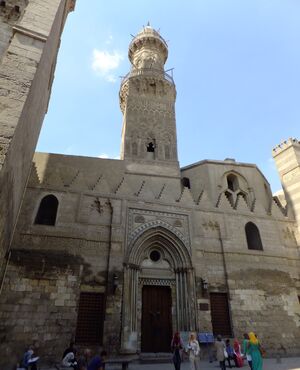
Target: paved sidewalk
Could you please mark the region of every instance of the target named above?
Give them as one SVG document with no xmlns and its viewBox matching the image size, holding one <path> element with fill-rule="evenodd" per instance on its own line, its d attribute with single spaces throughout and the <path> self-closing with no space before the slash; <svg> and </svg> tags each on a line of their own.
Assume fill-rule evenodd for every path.
<svg viewBox="0 0 300 370">
<path fill-rule="evenodd" d="M 300 357 L 296 358 L 287 358 L 281 359 L 281 363 L 277 363 L 276 359 L 264 359 L 263 370 L 300 370 Z M 129 370 L 174 370 L 174 366 L 171 364 L 132 364 L 129 366 Z M 220 369 L 220 368 L 217 362 L 209 363 L 205 361 L 201 361 L 201 370 L 216 370 Z M 190 370 L 189 362 L 183 362 L 180 370 Z M 121 367 L 111 366 L 107 366 L 105 370 L 121 370 Z M 242 369 L 247 370 L 251 370 L 246 364 Z"/>
<path fill-rule="evenodd" d="M 281 363 L 277 363 L 276 359 L 264 359 L 263 370 L 300 370 L 300 357 L 296 357 L 294 358 L 282 358 Z M 166 363 L 162 364 L 140 364 L 134 363 L 129 365 L 129 370 L 174 370 L 174 366 L 170 363 L 170 364 Z M 216 370 L 220 369 L 217 362 L 209 363 L 206 361 L 201 361 L 201 370 Z M 121 366 L 106 365 L 106 370 L 121 370 Z M 190 370 L 189 362 L 183 362 L 180 370 Z M 41 370 L 57 370 L 54 368 L 41 367 Z M 241 369 L 246 370 L 250 370 L 247 364 Z"/>
</svg>

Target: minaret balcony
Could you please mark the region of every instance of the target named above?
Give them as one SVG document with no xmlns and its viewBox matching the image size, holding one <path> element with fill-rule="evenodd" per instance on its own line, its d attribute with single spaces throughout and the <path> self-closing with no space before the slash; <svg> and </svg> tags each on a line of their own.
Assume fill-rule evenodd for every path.
<svg viewBox="0 0 300 370">
<path fill-rule="evenodd" d="M 164 71 L 160 70 L 161 69 L 149 68 L 135 68 L 137 69 L 133 69 L 126 75 L 122 78 L 121 86 L 122 85 L 126 82 L 132 77 L 141 76 L 158 78 L 162 78 L 166 80 L 173 85 L 175 85 L 174 82 L 173 77 Z"/>
</svg>

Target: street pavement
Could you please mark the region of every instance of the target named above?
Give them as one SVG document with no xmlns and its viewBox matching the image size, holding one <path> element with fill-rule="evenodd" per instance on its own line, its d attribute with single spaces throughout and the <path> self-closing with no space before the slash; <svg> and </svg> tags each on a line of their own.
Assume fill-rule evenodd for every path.
<svg viewBox="0 0 300 370">
<path fill-rule="evenodd" d="M 300 370 L 300 357 L 296 357 L 292 358 L 283 358 L 279 360 L 275 359 L 264 359 L 263 370 Z M 174 367 L 172 363 L 165 363 L 147 364 L 143 364 L 133 363 L 129 365 L 129 370 L 174 370 Z M 216 370 L 220 369 L 220 368 L 217 362 L 210 363 L 207 361 L 201 361 L 200 370 Z M 121 365 L 106 365 L 106 370 L 121 370 Z M 181 370 L 190 370 L 189 362 L 183 362 L 181 366 Z M 57 368 L 41 367 L 41 370 L 57 370 Z M 241 369 L 246 370 L 250 370 L 247 364 Z"/>
<path fill-rule="evenodd" d="M 278 360 L 274 359 L 264 359 L 263 370 L 300 370 L 300 357 L 295 358 L 285 358 L 281 359 L 281 363 L 277 363 Z M 174 370 L 173 364 L 133 364 L 135 363 L 129 365 L 129 370 Z M 219 365 L 216 361 L 212 363 L 205 361 L 201 361 L 200 370 L 210 370 L 214 369 L 215 370 L 220 369 Z M 189 362 L 184 362 L 181 366 L 181 370 L 190 370 Z M 120 370 L 121 366 L 118 367 L 114 366 L 106 366 L 106 370 Z M 250 370 L 247 364 L 242 368 L 245 370 Z"/>
</svg>

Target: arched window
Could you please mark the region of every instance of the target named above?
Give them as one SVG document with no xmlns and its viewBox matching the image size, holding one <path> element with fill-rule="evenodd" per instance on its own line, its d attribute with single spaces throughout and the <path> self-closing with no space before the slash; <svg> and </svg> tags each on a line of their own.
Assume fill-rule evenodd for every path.
<svg viewBox="0 0 300 370">
<path fill-rule="evenodd" d="M 248 222 L 245 226 L 246 240 L 247 238 L 248 249 L 255 250 L 263 250 L 263 246 L 261 240 L 260 234 L 258 229 L 256 225 L 254 223 L 250 222 Z"/>
<path fill-rule="evenodd" d="M 57 216 L 58 202 L 57 198 L 53 195 L 47 195 L 41 200 L 40 204 L 35 220 L 35 224 L 50 225 L 55 225 L 56 217 Z"/>
<path fill-rule="evenodd" d="M 232 191 L 236 191 L 238 189 L 239 185 L 237 176 L 236 176 L 232 174 L 231 174 L 227 176 L 227 181 L 228 189 L 230 189 Z"/>
<path fill-rule="evenodd" d="M 149 142 L 147 146 L 147 152 L 154 152 L 155 150 L 155 144 L 154 146 L 153 142 Z"/>
<path fill-rule="evenodd" d="M 190 189 L 190 182 L 189 178 L 185 177 L 183 177 L 181 181 L 183 186 L 184 187 L 188 187 L 186 188 Z"/>
</svg>

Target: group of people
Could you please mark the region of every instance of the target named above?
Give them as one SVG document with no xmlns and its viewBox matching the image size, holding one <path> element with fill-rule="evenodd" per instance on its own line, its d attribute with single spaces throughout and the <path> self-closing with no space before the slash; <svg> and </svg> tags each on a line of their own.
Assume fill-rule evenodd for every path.
<svg viewBox="0 0 300 370">
<path fill-rule="evenodd" d="M 73 341 L 65 350 L 63 354 L 61 362 L 61 366 L 65 368 L 70 368 L 70 370 L 104 370 L 104 362 L 107 354 L 106 351 L 102 351 L 100 355 L 98 354 L 92 355 L 92 351 L 89 349 L 85 349 L 80 353 L 76 348 Z M 29 346 L 26 350 L 23 356 L 20 369 L 24 370 L 37 370 L 37 365 L 39 357 L 35 356 L 33 346 Z"/>
<path fill-rule="evenodd" d="M 69 346 L 64 352 L 62 357 L 61 366 L 69 368 L 75 370 L 104 370 L 104 362 L 107 355 L 106 351 L 102 351 L 100 355 L 96 353 L 93 357 L 91 349 L 84 349 L 80 355 L 77 350 L 72 341 Z"/>
<path fill-rule="evenodd" d="M 244 367 L 244 359 L 246 359 L 251 370 L 262 370 L 263 362 L 262 357 L 263 349 L 254 332 L 250 332 L 249 334 L 245 333 L 242 344 L 242 348 L 237 339 L 234 339 L 233 345 L 232 347 L 229 339 L 227 339 L 225 343 L 220 335 L 218 335 L 215 342 L 214 347 L 216 351 L 216 357 L 219 362 L 221 370 L 226 370 L 226 362 L 229 368 L 232 368 L 232 360 L 235 367 Z M 187 345 L 184 344 L 179 332 L 176 332 L 172 339 L 171 346 L 171 350 L 173 354 L 173 361 L 175 370 L 180 370 L 182 360 L 183 352 L 187 353 L 189 358 L 191 370 L 200 370 L 200 347 L 197 339 L 195 333 L 190 334 Z"/>
</svg>

